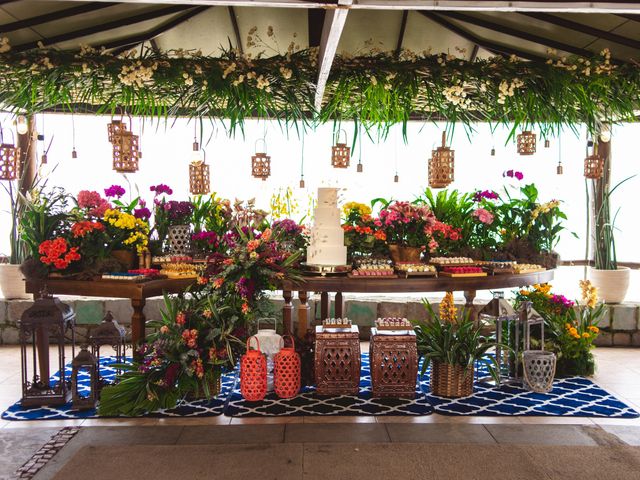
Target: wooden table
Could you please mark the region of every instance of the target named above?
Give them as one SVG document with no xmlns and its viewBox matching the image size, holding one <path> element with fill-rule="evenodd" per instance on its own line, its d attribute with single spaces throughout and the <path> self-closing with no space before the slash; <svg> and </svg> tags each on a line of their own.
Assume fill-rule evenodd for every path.
<svg viewBox="0 0 640 480">
<path fill-rule="evenodd" d="M 329 318 L 331 298 L 330 293 L 335 292 L 335 318 L 343 318 L 343 292 L 366 293 L 416 293 L 458 291 L 463 291 L 466 301 L 466 307 L 473 310 L 473 302 L 477 290 L 493 290 L 518 287 L 548 282 L 554 279 L 554 269 L 541 272 L 522 274 L 502 274 L 483 277 L 469 277 L 461 278 L 439 277 L 383 278 L 350 278 L 346 276 L 306 276 L 302 282 L 296 284 L 284 281 L 282 287 L 285 304 L 283 308 L 283 318 L 286 331 L 293 332 L 293 309 L 292 300 L 293 292 L 297 290 L 300 303 L 298 310 L 298 335 L 302 337 L 306 333 L 308 326 L 308 292 L 321 292 L 321 318 Z"/>
<path fill-rule="evenodd" d="M 196 281 L 192 278 L 183 279 L 168 279 L 152 280 L 145 282 L 135 282 L 111 280 L 82 281 L 78 280 L 52 279 L 37 282 L 31 281 L 26 281 L 26 292 L 33 294 L 35 299 L 45 286 L 49 294 L 113 298 L 127 298 L 131 300 L 133 311 L 131 322 L 132 344 L 136 345 L 145 338 L 145 317 L 143 311 L 147 298 L 160 296 L 166 293 L 180 293 Z"/>
</svg>

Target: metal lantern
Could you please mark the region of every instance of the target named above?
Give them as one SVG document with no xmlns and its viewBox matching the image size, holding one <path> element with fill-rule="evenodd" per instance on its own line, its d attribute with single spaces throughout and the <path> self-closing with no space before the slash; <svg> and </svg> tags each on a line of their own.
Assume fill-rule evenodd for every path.
<svg viewBox="0 0 640 480">
<path fill-rule="evenodd" d="M 433 188 L 445 188 L 454 181 L 454 151 L 446 146 L 446 132 L 442 132 L 442 145 L 435 150 L 432 151 L 432 156 L 429 160 L 428 177 L 429 186 Z"/>
<path fill-rule="evenodd" d="M 536 134 L 530 131 L 524 131 L 517 135 L 517 150 L 518 154 L 523 155 L 532 155 L 536 153 Z"/>
<path fill-rule="evenodd" d="M 556 171 L 557 175 L 562 175 L 563 173 L 563 166 L 561 162 L 562 161 L 559 161 Z"/>
<path fill-rule="evenodd" d="M 301 384 L 301 360 L 300 356 L 295 350 L 295 343 L 292 335 L 285 335 L 283 338 L 283 346 L 286 338 L 291 339 L 291 347 L 284 347 L 275 355 L 274 370 L 274 375 L 275 393 L 280 398 L 293 398 L 298 394 Z"/>
<path fill-rule="evenodd" d="M 271 170 L 270 166 L 271 164 L 271 157 L 266 154 L 266 143 L 265 139 L 260 139 L 256 141 L 256 153 L 251 157 L 252 163 L 252 176 L 256 178 L 262 179 L 264 182 L 270 176 Z M 264 147 L 264 152 L 257 152 L 257 143 L 262 140 Z"/>
<path fill-rule="evenodd" d="M 242 356 L 240 364 L 240 371 L 241 393 L 244 399 L 248 401 L 260 401 L 265 398 L 267 390 L 267 363 L 265 355 L 260 350 L 260 345 L 259 340 L 255 337 L 249 337 L 247 340 L 247 350 L 246 354 Z M 256 350 L 252 350 L 250 345 L 251 339 L 255 339 L 257 346 Z"/>
<path fill-rule="evenodd" d="M 596 145 L 593 148 L 592 154 L 586 157 L 584 163 L 584 176 L 587 178 L 596 180 L 601 178 L 604 172 L 604 159 L 598 154 Z"/>
<path fill-rule="evenodd" d="M 88 346 L 83 344 L 79 353 L 72 361 L 72 373 L 71 377 L 72 391 L 72 408 L 75 410 L 83 410 L 95 408 L 98 400 L 98 381 L 99 377 L 97 360 L 88 350 Z M 80 377 L 88 377 L 89 381 L 88 390 L 86 386 L 80 386 Z"/>
<path fill-rule="evenodd" d="M 19 162 L 20 154 L 20 148 L 15 146 L 15 138 L 12 130 L 12 143 L 5 143 L 3 135 L 3 129 L 0 128 L 0 180 L 14 180 L 20 176 L 20 166 Z"/>
<path fill-rule="evenodd" d="M 190 193 L 193 195 L 204 195 L 210 193 L 210 169 L 208 164 L 206 164 L 206 153 L 203 159 L 195 159 L 190 162 L 189 169 L 189 177 Z M 194 149 L 197 143 L 194 143 Z"/>
<path fill-rule="evenodd" d="M 351 149 L 347 145 L 347 136 L 345 130 L 340 130 L 336 137 L 336 144 L 332 148 L 332 152 L 331 163 L 334 168 L 348 168 L 350 164 L 350 153 Z M 344 143 L 341 143 L 339 139 L 340 135 L 344 131 Z"/>
<path fill-rule="evenodd" d="M 546 148 L 550 148 L 550 141 L 549 139 L 545 139 L 544 146 Z"/>
<path fill-rule="evenodd" d="M 68 402 L 71 396 L 68 379 L 65 372 L 65 333 L 70 330 L 71 336 L 72 356 L 75 356 L 75 314 L 72 308 L 43 291 L 41 298 L 37 299 L 31 307 L 24 312 L 19 323 L 19 336 L 21 348 L 22 386 L 22 406 L 62 405 Z M 58 380 L 50 380 L 50 343 L 57 347 L 58 365 Z"/>
<path fill-rule="evenodd" d="M 131 132 L 131 118 L 129 115 L 129 130 L 123 121 L 112 121 L 108 126 L 108 137 L 113 146 L 113 169 L 118 172 L 123 173 L 132 173 L 137 171 L 140 157 L 139 144 L 139 137 Z"/>
<path fill-rule="evenodd" d="M 97 364 L 98 378 L 100 381 L 99 389 L 105 383 L 103 378 L 100 377 L 100 371 L 101 347 L 105 346 L 109 346 L 114 350 L 115 364 L 123 364 L 126 359 L 126 329 L 117 322 L 112 315 L 111 311 L 107 311 L 101 323 L 96 328 L 92 329 L 90 337 L 91 353 L 95 357 Z"/>
</svg>

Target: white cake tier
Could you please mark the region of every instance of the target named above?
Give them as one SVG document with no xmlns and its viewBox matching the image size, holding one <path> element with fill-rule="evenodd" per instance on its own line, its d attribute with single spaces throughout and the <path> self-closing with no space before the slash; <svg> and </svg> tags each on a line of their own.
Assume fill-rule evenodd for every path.
<svg viewBox="0 0 640 480">
<path fill-rule="evenodd" d="M 340 226 L 340 210 L 335 207 L 316 207 L 314 210 L 314 225 L 327 227 L 332 226 Z"/>
<path fill-rule="evenodd" d="M 316 225 L 310 229 L 310 244 L 313 245 L 318 244 L 329 245 L 344 246 L 344 231 L 339 227 L 321 227 Z"/>
<path fill-rule="evenodd" d="M 307 263 L 311 265 L 328 266 L 336 266 L 345 265 L 347 261 L 347 248 L 344 246 L 335 245 L 331 246 L 318 246 L 310 245 L 307 250 Z"/>
<path fill-rule="evenodd" d="M 337 207 L 337 188 L 318 188 L 318 200 L 317 207 Z"/>
</svg>

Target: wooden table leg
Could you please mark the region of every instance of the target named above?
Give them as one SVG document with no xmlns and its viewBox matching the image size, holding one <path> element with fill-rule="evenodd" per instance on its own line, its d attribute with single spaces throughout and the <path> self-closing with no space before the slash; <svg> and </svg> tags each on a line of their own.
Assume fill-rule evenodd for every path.
<svg viewBox="0 0 640 480">
<path fill-rule="evenodd" d="M 321 292 L 321 320 L 325 321 L 325 319 L 329 318 L 330 308 L 330 301 L 328 292 Z"/>
<path fill-rule="evenodd" d="M 343 310 L 344 304 L 342 292 L 336 292 L 334 303 L 335 303 L 335 318 L 343 318 Z"/>
<path fill-rule="evenodd" d="M 131 321 L 132 342 L 134 355 L 136 351 L 136 346 L 143 342 L 146 336 L 145 327 L 145 316 L 143 311 L 146 303 L 146 299 L 131 299 L 131 304 L 133 308 L 133 313 Z"/>
<path fill-rule="evenodd" d="M 288 290 L 284 290 L 283 295 L 284 301 L 283 312 L 284 334 L 292 334 L 293 332 L 292 311 L 293 313 L 292 296 L 292 292 Z"/>
<path fill-rule="evenodd" d="M 299 291 L 298 296 L 300 303 L 298 310 L 298 319 L 297 336 L 302 339 L 305 335 L 309 326 L 309 320 L 308 322 L 310 308 L 307 302 L 308 300 L 308 293 L 305 291 Z"/>
<path fill-rule="evenodd" d="M 470 312 L 470 317 L 473 321 L 477 321 L 477 313 L 474 306 L 474 300 L 476 296 L 476 290 L 464 290 L 464 296 L 466 300 L 465 309 Z"/>
</svg>

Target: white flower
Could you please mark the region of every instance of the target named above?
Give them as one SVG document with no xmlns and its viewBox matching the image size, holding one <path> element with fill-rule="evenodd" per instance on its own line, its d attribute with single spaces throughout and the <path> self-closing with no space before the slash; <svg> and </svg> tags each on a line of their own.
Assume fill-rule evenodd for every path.
<svg viewBox="0 0 640 480">
<path fill-rule="evenodd" d="M 0 39 L 0 53 L 5 53 L 11 50 L 11 47 L 9 41 L 10 40 L 6 37 L 2 37 L 4 38 Z"/>
</svg>

